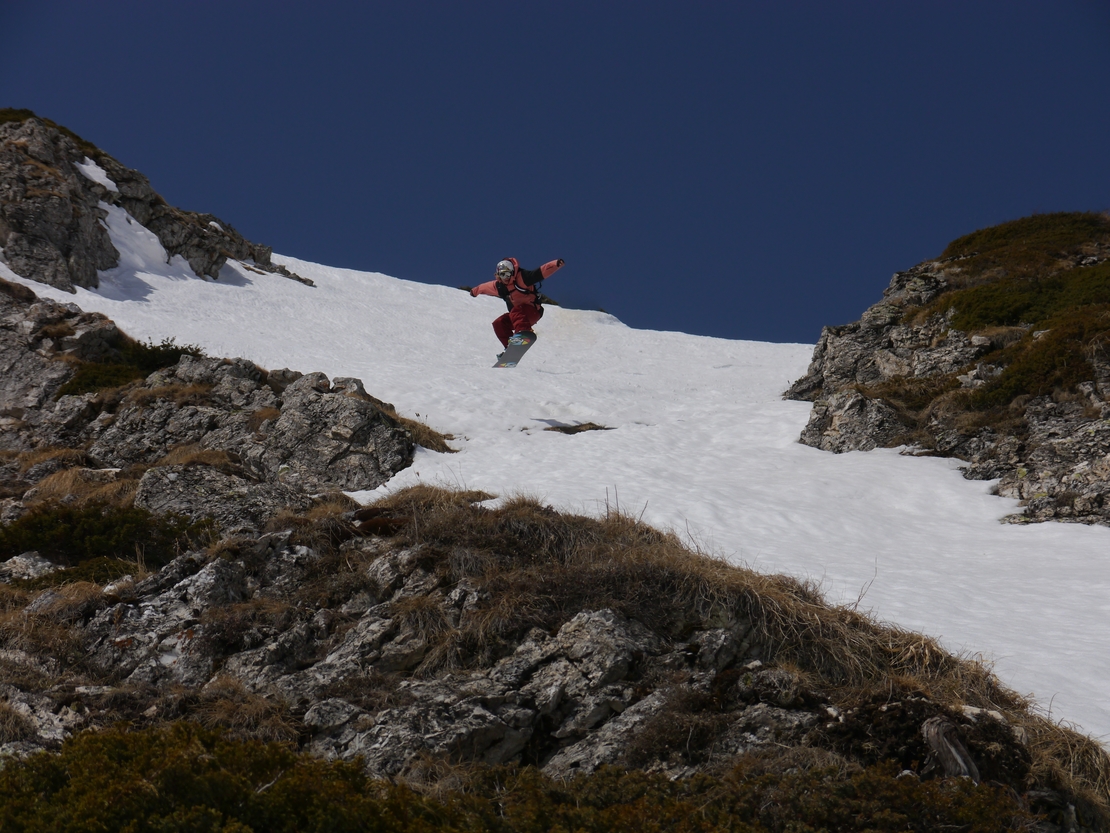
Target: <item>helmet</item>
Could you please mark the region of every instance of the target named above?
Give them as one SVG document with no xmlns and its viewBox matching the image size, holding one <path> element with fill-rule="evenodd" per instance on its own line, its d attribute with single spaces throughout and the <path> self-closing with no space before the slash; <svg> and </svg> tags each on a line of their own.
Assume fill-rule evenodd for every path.
<svg viewBox="0 0 1110 833">
<path fill-rule="evenodd" d="M 507 281 L 512 277 L 516 270 L 514 264 L 508 259 L 502 260 L 497 264 L 496 273 L 497 278 L 503 281 Z"/>
</svg>

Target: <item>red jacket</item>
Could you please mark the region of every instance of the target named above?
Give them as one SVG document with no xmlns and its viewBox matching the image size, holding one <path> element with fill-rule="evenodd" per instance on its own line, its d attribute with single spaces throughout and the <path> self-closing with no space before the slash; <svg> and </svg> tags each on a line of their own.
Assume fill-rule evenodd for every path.
<svg viewBox="0 0 1110 833">
<path fill-rule="evenodd" d="M 516 258 L 505 258 L 514 265 L 515 271 L 511 280 L 504 283 L 497 279 L 479 285 L 471 289 L 471 296 L 486 295 L 502 297 L 510 309 L 523 304 L 538 304 L 538 289 L 534 285 L 551 275 L 564 265 L 564 261 L 560 259 L 549 262 L 536 269 L 530 270 L 522 270 Z"/>
</svg>

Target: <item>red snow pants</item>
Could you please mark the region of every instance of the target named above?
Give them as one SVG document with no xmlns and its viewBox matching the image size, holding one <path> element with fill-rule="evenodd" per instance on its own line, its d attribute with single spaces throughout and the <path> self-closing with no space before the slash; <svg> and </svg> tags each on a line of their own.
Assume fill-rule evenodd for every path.
<svg viewBox="0 0 1110 833">
<path fill-rule="evenodd" d="M 494 321 L 492 326 L 496 335 L 504 347 L 508 347 L 508 339 L 515 333 L 530 330 L 543 314 L 543 309 L 530 303 L 516 305 L 510 312 L 505 313 Z"/>
</svg>

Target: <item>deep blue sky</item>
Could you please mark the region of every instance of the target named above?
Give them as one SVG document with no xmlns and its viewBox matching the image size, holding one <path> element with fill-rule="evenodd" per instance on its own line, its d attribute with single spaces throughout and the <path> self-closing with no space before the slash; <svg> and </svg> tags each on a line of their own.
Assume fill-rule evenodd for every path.
<svg viewBox="0 0 1110 833">
<path fill-rule="evenodd" d="M 938 254 L 951 239 L 982 227 L 1037 212 L 1110 209 L 1110 1 L 936 0 L 885 2 L 650 2 L 481 2 L 98 2 L 41 2 L 0 4 L 0 106 L 30 108 L 68 127 L 144 174 L 171 204 L 215 214 L 274 251 L 315 261 L 455 286 L 489 280 L 497 259 L 514 254 L 528 267 L 561 256 L 568 265 L 545 289 L 566 306 L 604 308 L 631 326 L 745 339 L 814 342 L 824 324 L 847 323 L 880 298 L 892 273 Z"/>
</svg>

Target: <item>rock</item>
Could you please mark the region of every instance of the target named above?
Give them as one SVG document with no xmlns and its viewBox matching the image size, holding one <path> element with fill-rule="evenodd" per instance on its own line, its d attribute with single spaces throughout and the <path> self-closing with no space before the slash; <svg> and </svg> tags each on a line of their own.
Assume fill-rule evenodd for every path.
<svg viewBox="0 0 1110 833">
<path fill-rule="evenodd" d="M 980 388 L 1001 375 L 1001 367 L 978 360 L 1004 342 L 1021 336 L 1023 327 L 1013 327 L 1009 333 L 967 334 L 951 328 L 952 310 L 925 317 L 903 315 L 927 305 L 949 286 L 949 276 L 959 263 L 933 260 L 894 275 L 882 301 L 866 310 L 858 323 L 824 329 L 807 372 L 783 396 L 813 402 L 810 418 L 799 439 L 804 444 L 836 453 L 901 445 L 924 446 L 927 452 L 966 460 L 965 477 L 999 481 L 998 494 L 1020 500 L 1023 512 L 1008 519 L 1013 522 L 1055 520 L 1110 524 L 1110 363 L 1099 354 L 1088 356 L 1095 378 L 1078 386 L 1082 400 L 1057 402 L 1047 396 L 1028 398 L 1017 406 L 1020 424 L 1011 435 L 1000 435 L 993 427 L 975 428 L 946 412 L 939 398 L 928 411 L 917 414 L 884 398 L 884 384 L 912 392 L 917 379 L 922 385 L 946 383 L 968 389 Z"/>
<path fill-rule="evenodd" d="M 603 765 L 614 765 L 622 762 L 629 746 L 647 723 L 662 714 L 667 705 L 665 693 L 657 691 L 625 710 L 602 726 L 598 731 L 583 739 L 559 750 L 544 766 L 544 773 L 552 777 L 567 779 L 579 774 L 590 774 Z"/>
<path fill-rule="evenodd" d="M 61 568 L 33 551 L 12 557 L 0 563 L 0 581 L 9 582 L 14 579 L 34 579 L 56 571 Z"/>
<path fill-rule="evenodd" d="M 938 767 L 946 777 L 967 777 L 975 783 L 979 783 L 979 772 L 967 749 L 961 740 L 956 726 L 949 720 L 940 716 L 927 719 L 922 726 L 922 733 L 931 751 L 934 765 Z M 927 763 L 926 770 L 930 767 Z"/>
<path fill-rule="evenodd" d="M 414 446 L 410 433 L 368 399 L 349 396 L 346 388 L 334 390 L 324 374 L 314 373 L 299 377 L 283 389 L 280 401 L 257 367 L 238 358 L 229 362 L 184 355 L 175 367 L 153 374 L 122 403 L 113 420 L 102 426 L 89 426 L 94 439 L 88 453 L 107 466 L 157 462 L 177 446 L 196 445 L 201 449 L 225 451 L 252 477 L 312 493 L 332 489 L 359 490 L 376 488 L 411 463 Z M 252 415 L 269 411 L 275 414 L 256 427 L 251 425 Z"/>
<path fill-rule="evenodd" d="M 99 207 L 98 186 L 79 174 L 73 166 L 86 156 L 70 138 L 33 117 L 21 122 L 10 122 L 0 125 L 0 248 L 5 262 L 17 274 L 72 292 L 75 286 L 94 287 L 98 285 L 97 270 L 111 268 L 118 264 L 119 257 L 101 221 L 105 214 Z"/>
<path fill-rule="evenodd" d="M 169 206 L 151 187 L 148 180 L 98 149 L 62 131 L 49 122 L 33 116 L 0 124 L 0 250 L 5 261 L 16 274 L 73 292 L 74 286 L 97 287 L 97 271 L 115 267 L 120 261 L 103 221 L 108 216 L 104 204 L 118 206 L 156 235 L 169 256 L 182 255 L 196 275 L 216 279 L 229 256 L 258 271 L 277 273 L 312 286 L 312 282 L 272 262 L 272 249 L 246 241 L 233 227 L 211 215 L 185 211 Z"/>
<path fill-rule="evenodd" d="M 224 535 L 247 535 L 260 533 L 268 520 L 284 510 L 303 512 L 313 503 L 307 493 L 276 483 L 259 482 L 219 471 L 204 465 L 185 466 L 176 465 L 152 468 L 143 475 L 134 498 L 134 505 L 158 514 L 169 514 L 187 517 L 193 520 L 212 519 Z"/>
<path fill-rule="evenodd" d="M 281 415 L 269 426 L 270 432 L 263 442 L 242 448 L 239 452 L 247 466 L 266 477 L 313 491 L 336 489 L 351 491 L 376 488 L 396 472 L 411 464 L 414 446 L 410 435 L 398 422 L 368 401 L 332 389 L 326 376 L 321 373 L 312 373 L 298 379 L 283 390 Z"/>
<path fill-rule="evenodd" d="M 811 416 L 801 436 L 802 443 L 828 451 L 839 452 L 855 450 L 865 451 L 887 446 L 906 434 L 908 429 L 895 412 L 882 401 L 868 398 L 853 389 L 847 389 L 815 402 Z"/>
</svg>

